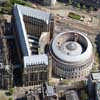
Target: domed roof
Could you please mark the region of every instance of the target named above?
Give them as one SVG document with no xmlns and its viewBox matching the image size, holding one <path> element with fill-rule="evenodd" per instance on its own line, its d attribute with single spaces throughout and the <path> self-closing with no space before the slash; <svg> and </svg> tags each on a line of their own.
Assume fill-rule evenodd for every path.
<svg viewBox="0 0 100 100">
<path fill-rule="evenodd" d="M 69 42 L 66 46 L 66 48 L 70 50 L 74 50 L 78 48 L 77 47 L 76 43 L 71 41 L 72 42 Z"/>
<path fill-rule="evenodd" d="M 64 43 L 63 43 L 60 49 L 61 49 L 61 52 L 65 53 L 67 55 L 71 56 L 74 55 L 72 56 L 79 55 L 82 53 L 82 49 L 81 45 L 77 42 L 73 41 L 69 41 Z"/>
<path fill-rule="evenodd" d="M 56 56 L 57 57 L 63 61 L 66 62 L 81 62 L 85 61 L 90 58 L 90 57 L 92 54 L 92 45 L 89 39 L 84 35 L 85 33 L 84 34 L 77 31 L 70 31 L 62 33 L 61 33 L 54 37 L 53 42 L 52 40 L 51 47 L 52 51 Z"/>
</svg>

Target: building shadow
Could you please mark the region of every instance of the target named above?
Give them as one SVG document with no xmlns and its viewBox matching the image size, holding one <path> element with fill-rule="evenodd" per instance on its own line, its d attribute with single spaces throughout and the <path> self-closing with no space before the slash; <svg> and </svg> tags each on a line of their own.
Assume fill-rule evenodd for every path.
<svg viewBox="0 0 100 100">
<path fill-rule="evenodd" d="M 96 38 L 95 38 L 96 50 L 96 51 L 98 55 L 95 56 L 98 56 L 100 58 L 100 34 L 97 34 Z M 100 64 L 100 59 L 99 61 Z M 100 68 L 99 67 L 99 69 L 100 69 Z"/>
</svg>

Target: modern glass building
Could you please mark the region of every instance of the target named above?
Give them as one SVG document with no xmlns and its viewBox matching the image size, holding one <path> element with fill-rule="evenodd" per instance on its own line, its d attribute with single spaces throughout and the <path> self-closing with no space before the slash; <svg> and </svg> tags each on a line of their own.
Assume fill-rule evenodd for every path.
<svg viewBox="0 0 100 100">
<path fill-rule="evenodd" d="M 52 36 L 53 32 L 54 23 L 54 19 L 52 15 L 49 13 L 35 9 L 19 5 L 15 5 L 14 7 L 13 14 L 14 12 L 15 27 L 16 33 L 15 31 L 16 43 L 18 48 L 17 48 L 21 56 L 22 63 L 24 67 L 23 70 L 23 84 L 26 85 L 31 85 L 35 84 L 39 82 L 39 85 L 42 82 L 47 81 L 48 77 L 48 57 L 45 53 L 44 55 L 45 52 L 41 54 L 39 51 L 41 48 L 41 47 L 44 47 L 44 48 L 41 49 L 46 49 L 45 48 L 45 46 L 49 43 L 48 42 Z M 43 46 L 39 45 L 41 44 L 46 44 Z M 40 77 L 46 76 L 46 78 L 42 78 Z M 43 43 L 39 43 L 39 41 L 41 42 Z M 46 33 L 46 35 L 43 34 Z M 48 36 L 48 40 L 47 38 Z"/>
</svg>

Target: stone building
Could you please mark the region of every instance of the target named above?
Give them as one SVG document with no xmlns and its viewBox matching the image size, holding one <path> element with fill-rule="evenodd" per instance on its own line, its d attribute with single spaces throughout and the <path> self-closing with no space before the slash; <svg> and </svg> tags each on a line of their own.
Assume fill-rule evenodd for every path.
<svg viewBox="0 0 100 100">
<path fill-rule="evenodd" d="M 0 63 L 0 88 L 7 89 L 11 88 L 13 85 L 13 72 L 11 68 L 10 67 L 12 66 L 6 65 L 1 65 Z"/>
<path fill-rule="evenodd" d="M 88 92 L 90 97 L 93 98 L 96 96 L 94 95 L 99 96 L 98 94 L 99 94 L 100 94 L 100 92 L 97 90 L 99 90 L 100 86 L 100 72 L 95 72 L 90 74 L 87 84 L 88 82 Z M 93 92 L 91 91 L 95 91 L 95 93 Z M 96 92 L 98 91 L 98 93 Z"/>
<path fill-rule="evenodd" d="M 50 50 L 51 50 L 50 53 L 52 57 L 52 65 L 53 73 L 60 77 L 68 79 L 75 79 L 82 80 L 87 76 L 89 75 L 91 68 L 92 70 L 93 60 L 93 50 L 92 45 L 90 41 L 85 35 L 85 33 L 83 33 L 76 31 L 66 31 L 68 32 L 61 33 L 54 37 L 54 38 L 51 43 Z"/>
<path fill-rule="evenodd" d="M 23 78 L 23 82 L 24 86 L 35 85 L 40 85 L 40 84 L 48 81 L 48 56 L 45 54 L 41 55 L 34 55 L 30 57 L 26 56 L 24 58 L 24 69 Z"/>
</svg>

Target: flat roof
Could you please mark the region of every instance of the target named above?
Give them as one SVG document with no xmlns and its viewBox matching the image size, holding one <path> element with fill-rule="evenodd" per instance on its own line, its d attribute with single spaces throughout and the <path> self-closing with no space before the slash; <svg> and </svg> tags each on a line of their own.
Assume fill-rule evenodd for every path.
<svg viewBox="0 0 100 100">
<path fill-rule="evenodd" d="M 15 3 L 15 7 L 17 7 L 17 8 L 20 12 L 23 16 L 24 15 L 32 17 L 43 20 L 48 24 L 49 23 L 50 13 L 45 12 L 41 10 L 36 9 L 25 6 L 20 5 L 16 4 Z"/>
<path fill-rule="evenodd" d="M 91 76 L 92 74 L 92 79 L 95 80 L 100 80 L 100 72 L 96 73 L 92 73 Z"/>
<path fill-rule="evenodd" d="M 24 56 L 24 67 L 26 67 L 32 65 L 43 64 L 48 65 L 48 56 L 45 54 L 40 54 L 40 55 L 26 56 Z"/>
</svg>

